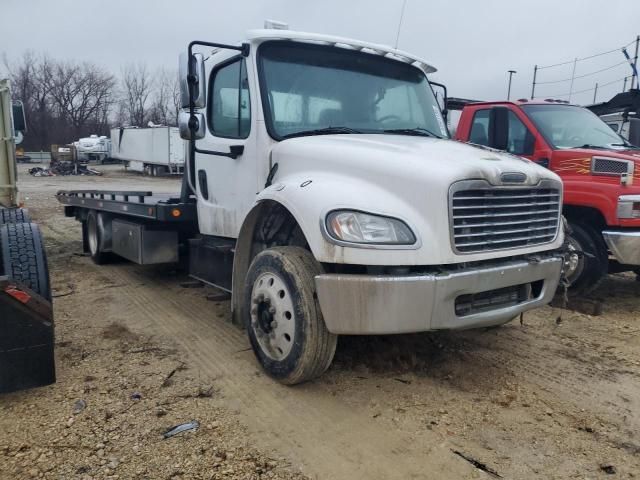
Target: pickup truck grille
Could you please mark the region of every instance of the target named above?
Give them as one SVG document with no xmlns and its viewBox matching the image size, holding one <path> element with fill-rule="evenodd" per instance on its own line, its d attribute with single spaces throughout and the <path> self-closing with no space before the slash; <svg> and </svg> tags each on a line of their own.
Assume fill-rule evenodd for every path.
<svg viewBox="0 0 640 480">
<path fill-rule="evenodd" d="M 452 242 L 457 252 L 468 253 L 508 249 L 543 244 L 554 240 L 558 231 L 561 208 L 561 189 L 554 186 L 519 188 L 494 187 L 489 186 L 477 188 L 479 182 L 470 182 L 471 188 L 459 188 L 467 182 L 461 182 L 452 188 L 451 205 Z"/>
</svg>

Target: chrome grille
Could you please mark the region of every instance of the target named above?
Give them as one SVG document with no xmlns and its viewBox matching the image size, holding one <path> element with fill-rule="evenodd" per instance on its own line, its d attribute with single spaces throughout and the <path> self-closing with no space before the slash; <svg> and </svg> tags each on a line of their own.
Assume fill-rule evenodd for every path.
<svg viewBox="0 0 640 480">
<path fill-rule="evenodd" d="M 478 182 L 462 182 L 460 184 L 471 183 L 470 189 L 455 183 L 452 189 L 451 207 L 452 236 L 454 247 L 459 253 L 467 253 L 525 247 L 547 243 L 554 240 L 558 231 L 561 207 L 561 190 L 553 186 L 520 188 L 489 187 L 477 188 Z"/>
<path fill-rule="evenodd" d="M 633 163 L 623 160 L 609 159 L 611 158 L 594 157 L 592 161 L 592 171 L 594 174 L 613 175 L 620 175 L 626 173 L 633 173 L 632 167 Z"/>
</svg>

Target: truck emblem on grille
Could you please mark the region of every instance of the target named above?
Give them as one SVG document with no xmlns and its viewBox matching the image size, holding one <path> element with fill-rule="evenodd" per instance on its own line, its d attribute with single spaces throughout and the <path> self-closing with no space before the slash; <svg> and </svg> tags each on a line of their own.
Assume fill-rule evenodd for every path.
<svg viewBox="0 0 640 480">
<path fill-rule="evenodd" d="M 501 174 L 501 179 L 502 183 L 525 183 L 527 179 L 526 174 L 519 172 L 507 172 Z"/>
</svg>

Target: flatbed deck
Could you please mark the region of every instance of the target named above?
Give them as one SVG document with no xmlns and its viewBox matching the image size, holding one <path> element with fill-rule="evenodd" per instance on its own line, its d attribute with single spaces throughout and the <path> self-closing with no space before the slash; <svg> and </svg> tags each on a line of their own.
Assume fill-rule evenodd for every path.
<svg viewBox="0 0 640 480">
<path fill-rule="evenodd" d="M 65 205 L 65 215 L 70 216 L 75 216 L 75 210 L 79 208 L 107 212 L 129 217 L 134 217 L 153 221 L 166 222 L 192 222 L 197 220 L 196 202 L 181 202 L 178 195 L 153 193 L 149 191 L 119 191 L 97 190 L 61 190 L 55 195 L 59 202 Z"/>
</svg>

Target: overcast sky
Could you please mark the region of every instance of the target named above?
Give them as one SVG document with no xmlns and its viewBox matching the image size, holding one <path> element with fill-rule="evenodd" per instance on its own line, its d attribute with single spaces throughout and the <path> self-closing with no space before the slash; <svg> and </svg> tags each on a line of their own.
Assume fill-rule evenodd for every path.
<svg viewBox="0 0 640 480">
<path fill-rule="evenodd" d="M 119 74 L 124 63 L 143 61 L 153 68 L 163 66 L 175 69 L 179 52 L 193 39 L 227 42 L 240 41 L 246 29 L 261 28 L 266 18 L 288 22 L 291 29 L 333 34 L 393 45 L 396 40 L 403 0 L 108 0 L 0 0 L 0 15 L 3 19 L 0 36 L 0 52 L 14 59 L 27 49 L 47 53 L 56 58 L 90 60 Z M 508 69 L 517 70 L 512 87 L 512 98 L 530 97 L 533 66 L 559 63 L 617 48 L 632 42 L 640 31 L 640 0 L 407 0 L 397 48 L 414 53 L 430 61 L 439 71 L 430 78 L 448 84 L 450 96 L 480 99 L 502 99 L 506 97 Z M 592 89 L 596 82 L 603 84 L 631 75 L 629 65 L 620 65 L 603 72 L 574 80 L 573 91 Z M 576 76 L 607 68 L 625 60 L 620 51 L 577 63 Z M 538 81 L 555 81 L 571 77 L 573 64 L 539 71 Z M 538 86 L 537 93 L 546 97 L 569 92 L 570 82 Z M 601 88 L 597 99 L 602 102 L 623 89 L 622 80 Z M 594 97 L 591 91 L 574 95 L 572 101 L 589 104 Z M 628 51 L 633 56 L 633 44 Z"/>
</svg>

